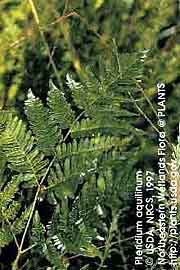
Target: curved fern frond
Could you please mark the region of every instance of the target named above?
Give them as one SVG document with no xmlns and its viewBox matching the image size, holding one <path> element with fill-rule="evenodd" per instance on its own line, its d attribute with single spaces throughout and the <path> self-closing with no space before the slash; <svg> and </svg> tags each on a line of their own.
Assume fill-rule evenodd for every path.
<svg viewBox="0 0 180 270">
<path fill-rule="evenodd" d="M 50 109 L 51 116 L 52 118 L 55 122 L 61 129 L 65 129 L 70 127 L 74 120 L 74 113 L 71 109 L 70 105 L 69 104 L 66 100 L 63 92 L 59 89 L 50 81 L 50 89 L 48 93 L 48 105 Z"/>
<path fill-rule="evenodd" d="M 15 117 L 11 116 L 6 123 L 6 127 L 2 133 L 1 131 L 0 138 L 0 144 L 3 152 L 11 169 L 18 172 L 27 173 L 33 175 L 34 180 L 38 181 L 39 177 L 43 174 L 48 161 L 43 160 L 44 157 L 42 153 L 41 155 L 34 145 L 34 137 L 32 136 L 30 131 L 26 131 L 26 128 L 22 121 Z"/>
<path fill-rule="evenodd" d="M 75 102 L 78 107 L 86 112 L 87 116 L 96 120 L 102 120 L 102 116 L 105 120 L 108 116 L 109 122 L 115 122 L 117 117 L 125 117 L 133 115 L 133 111 L 126 106 L 121 102 L 118 103 L 117 100 L 121 94 L 121 98 L 129 99 L 128 92 L 139 92 L 140 94 L 138 83 L 142 76 L 144 67 L 144 59 L 146 56 L 147 51 L 144 51 L 136 54 L 126 55 L 117 55 L 113 56 L 114 64 L 113 66 L 111 61 L 111 67 L 104 65 L 104 72 L 100 74 L 99 79 L 92 73 L 88 73 L 88 80 L 85 79 L 80 82 L 76 82 L 68 73 L 67 76 L 67 84 L 71 90 Z M 127 112 L 125 115 L 125 109 Z"/>
<path fill-rule="evenodd" d="M 15 220 L 12 224 L 8 224 L 10 223 L 5 221 L 5 226 L 4 224 L 0 230 L 0 247 L 3 247 L 7 245 L 12 241 L 13 241 L 14 236 L 19 234 L 24 230 L 27 220 L 28 220 L 31 209 L 29 208 L 28 208 L 16 219 Z"/>
<path fill-rule="evenodd" d="M 0 209 L 3 213 L 3 209 L 7 209 L 6 208 L 12 201 L 14 197 L 16 192 L 17 192 L 19 184 L 20 184 L 21 176 L 22 175 L 20 175 L 12 177 L 12 180 L 7 184 L 3 190 L 1 190 L 0 195 Z M 4 213 L 0 214 L 3 215 L 3 214 Z"/>
<path fill-rule="evenodd" d="M 92 212 L 81 211 L 81 206 L 80 199 L 78 198 L 73 202 L 72 209 L 66 212 L 65 208 L 54 213 L 53 219 L 52 223 L 48 225 L 48 234 L 55 247 L 57 251 L 61 252 L 62 247 L 64 252 L 68 252 L 88 256 L 88 257 L 101 256 L 101 252 L 98 249 L 92 242 L 92 241 L 97 235 L 96 229 L 92 227 L 85 226 L 85 218 L 87 217 L 87 213 L 92 214 Z M 94 200 L 93 204 L 96 204 L 96 200 Z M 92 210 L 93 208 L 92 204 L 91 206 Z"/>
<path fill-rule="evenodd" d="M 38 148 L 47 155 L 52 154 L 55 146 L 58 141 L 60 138 L 60 134 L 58 134 L 57 128 L 56 124 L 51 117 L 50 113 L 47 108 L 45 108 L 39 98 L 35 98 L 30 89 L 29 91 L 28 98 L 29 99 L 25 101 L 25 111 L 32 129 L 33 133 L 35 137 Z"/>
<path fill-rule="evenodd" d="M 139 130 L 135 128 L 131 125 L 131 121 L 123 120 L 122 120 L 118 122 L 117 121 L 113 122 L 108 119 L 109 118 L 105 118 L 100 121 L 96 121 L 88 119 L 84 119 L 79 122 L 76 123 L 72 128 L 71 132 L 71 136 L 74 138 L 88 137 L 100 134 L 111 135 L 120 137 L 121 136 L 129 136 L 133 134 L 135 135 L 142 134 L 142 131 Z M 135 121 L 133 120 L 132 120 L 133 123 Z"/>
<path fill-rule="evenodd" d="M 104 152 L 106 152 L 112 149 L 112 148 L 117 149 L 121 146 L 121 142 L 118 137 L 101 136 L 97 136 L 93 138 L 89 138 L 81 139 L 77 142 L 78 141 L 74 139 L 72 143 L 66 144 L 65 143 L 58 145 L 56 149 L 57 157 L 60 161 L 68 157 L 77 156 L 83 156 L 87 158 L 91 157 L 95 158 L 100 154 Z"/>
<path fill-rule="evenodd" d="M 9 227 L 6 226 L 2 229 L 0 229 L 0 247 L 4 247 L 10 243 L 13 239 L 12 233 L 10 232 Z"/>
<path fill-rule="evenodd" d="M 18 201 L 13 200 L 9 206 L 7 208 L 3 207 L 2 207 L 1 211 L 2 209 L 2 216 L 1 214 L 2 219 L 6 222 L 6 221 L 10 222 L 14 220 L 16 217 L 21 207 L 21 203 Z"/>
<path fill-rule="evenodd" d="M 50 174 L 48 178 L 48 189 L 50 189 L 50 191 L 54 192 L 57 198 L 62 199 L 69 197 L 74 197 L 78 187 L 78 185 L 83 183 L 84 179 L 88 179 L 90 175 L 94 174 L 96 172 L 97 166 L 97 159 L 92 159 L 92 157 L 89 159 L 78 156 L 79 157 L 75 157 L 67 158 L 59 163 L 55 163 L 54 168 L 51 169 Z"/>
</svg>

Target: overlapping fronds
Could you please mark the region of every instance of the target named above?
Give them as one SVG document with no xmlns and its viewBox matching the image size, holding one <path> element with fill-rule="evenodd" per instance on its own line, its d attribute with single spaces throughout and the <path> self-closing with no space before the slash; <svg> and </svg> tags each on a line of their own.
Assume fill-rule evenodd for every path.
<svg viewBox="0 0 180 270">
<path fill-rule="evenodd" d="M 2 133 L 0 135 L 0 140 L 1 148 L 6 158 L 10 168 L 15 171 L 19 172 L 26 173 L 33 175 L 36 181 L 40 175 L 42 175 L 47 164 L 47 161 L 43 160 L 43 155 L 39 153 L 39 152 L 34 146 L 34 137 L 32 136 L 30 131 L 27 131 L 24 123 L 16 117 L 12 117 L 11 114 L 5 124 L 6 126 Z"/>
<path fill-rule="evenodd" d="M 0 247 L 3 247 L 7 245 L 11 242 L 13 241 L 13 240 L 16 236 L 17 235 L 23 232 L 24 229 L 30 214 L 31 209 L 29 208 L 27 208 L 20 216 L 13 221 L 9 222 L 11 221 L 7 220 L 7 215 L 6 218 L 2 217 L 3 219 L 0 230 Z M 3 209 L 3 211 L 7 211 L 9 210 Z M 12 216 L 11 217 L 12 219 Z"/>
<path fill-rule="evenodd" d="M 2 180 L 4 170 L 8 169 L 10 175 L 7 181 L 0 182 L 0 208 L 2 219 L 0 233 L 0 245 L 4 246 L 10 243 L 16 235 L 21 233 L 26 225 L 25 234 L 30 231 L 32 236 L 29 241 L 33 248 L 30 252 L 36 256 L 45 257 L 55 269 L 67 269 L 70 264 L 68 260 L 68 254 L 100 259 L 102 267 L 111 250 L 111 243 L 116 236 L 117 227 L 122 200 L 126 200 L 125 196 L 134 185 L 133 175 L 136 161 L 138 160 L 136 154 L 142 146 L 138 146 L 138 135 L 145 133 L 136 128 L 134 124 L 138 115 L 130 98 L 129 92 L 140 100 L 138 83 L 141 78 L 146 52 L 138 54 L 120 56 L 116 53 L 110 66 L 106 65 L 102 66 L 101 71 L 99 75 L 87 72 L 87 78 L 77 82 L 67 75 L 67 83 L 71 92 L 66 92 L 67 96 L 51 82 L 46 105 L 30 91 L 24 106 L 28 122 L 28 129 L 18 117 L 6 112 L 0 113 L 0 152 L 3 158 L 0 162 L 1 171 L 0 176 Z M 53 205 L 53 210 L 47 226 L 43 224 L 38 213 L 34 213 L 38 202 L 44 200 Z M 21 192 L 30 194 L 28 200 L 27 205 L 23 206 L 24 201 Z M 101 245 L 101 249 L 96 245 L 97 241 Z M 79 110 L 79 115 L 75 116 Z"/>
<path fill-rule="evenodd" d="M 0 217 L 1 215 L 0 222 L 1 226 L 0 231 L 0 247 L 3 247 L 11 242 L 17 234 L 20 234 L 23 230 L 25 226 L 29 216 L 30 212 L 30 208 L 25 209 L 21 214 L 20 210 L 22 206 L 21 201 L 22 200 L 17 198 L 19 198 L 18 194 L 20 190 L 20 184 L 24 182 L 25 180 L 22 174 L 18 174 L 18 175 L 13 176 L 11 180 L 5 186 L 1 188 L 0 193 Z"/>
<path fill-rule="evenodd" d="M 82 82 L 78 82 L 74 81 L 72 77 L 68 73 L 67 78 L 67 84 L 71 90 L 74 100 L 79 108 L 83 109 L 86 112 L 87 116 L 101 123 L 104 122 L 106 126 L 108 122 L 109 123 L 114 123 L 119 124 L 119 119 L 136 116 L 135 115 L 131 108 L 127 110 L 129 96 L 129 92 L 137 93 L 139 92 L 139 88 L 138 84 L 142 77 L 144 64 L 143 63 L 147 53 L 146 51 L 137 54 L 125 55 L 120 56 L 116 55 L 113 57 L 114 65 L 111 63 L 111 67 L 104 65 L 104 72 L 101 73 L 98 78 L 94 75 L 92 73 L 88 74 L 88 80 L 83 80 Z M 126 102 L 123 100 L 126 99 Z"/>
</svg>

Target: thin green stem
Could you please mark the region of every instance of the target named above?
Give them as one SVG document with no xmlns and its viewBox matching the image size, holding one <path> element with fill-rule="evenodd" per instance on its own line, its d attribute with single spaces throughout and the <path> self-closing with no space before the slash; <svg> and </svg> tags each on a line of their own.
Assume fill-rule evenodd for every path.
<svg viewBox="0 0 180 270">
<path fill-rule="evenodd" d="M 34 17 L 34 19 L 40 34 L 46 49 L 48 54 L 49 58 L 51 64 L 55 75 L 57 80 L 60 87 L 62 88 L 63 86 L 60 80 L 58 71 L 57 69 L 51 53 L 50 50 L 49 46 L 44 33 L 41 27 L 40 26 L 40 20 L 33 0 L 28 0 L 29 3 L 31 7 L 32 13 Z"/>
<path fill-rule="evenodd" d="M 117 226 L 117 225 L 119 214 L 116 213 L 112 216 L 114 216 L 112 220 L 111 225 L 110 227 L 108 236 L 106 240 L 104 253 L 101 259 L 101 262 L 97 270 L 101 270 L 103 268 L 105 260 L 106 260 L 109 254 L 109 250 L 111 247 L 111 243 L 114 233 L 115 229 Z"/>
<path fill-rule="evenodd" d="M 18 253 L 16 258 L 13 264 L 12 270 L 18 270 L 18 263 L 21 256 L 24 252 L 22 249 L 23 249 L 23 247 L 26 235 L 30 225 L 34 212 L 39 195 L 41 191 L 41 187 L 54 161 L 56 157 L 54 157 L 50 163 L 44 175 L 41 180 L 39 185 L 38 185 L 37 189 L 32 206 L 28 220 L 26 224 L 26 226 L 22 237 L 21 242 L 18 249 Z"/>
<path fill-rule="evenodd" d="M 155 126 L 151 120 L 142 110 L 139 106 L 134 98 L 130 92 L 128 92 L 128 93 L 130 97 L 134 102 L 135 106 L 141 114 L 147 121 L 157 133 L 160 133 L 159 129 Z M 165 140 L 170 149 L 172 150 L 172 146 L 170 142 L 166 139 L 167 140 Z"/>
</svg>

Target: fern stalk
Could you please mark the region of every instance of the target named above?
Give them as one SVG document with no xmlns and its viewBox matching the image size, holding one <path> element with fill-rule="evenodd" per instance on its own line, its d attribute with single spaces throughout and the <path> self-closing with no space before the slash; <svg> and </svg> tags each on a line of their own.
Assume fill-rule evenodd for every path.
<svg viewBox="0 0 180 270">
<path fill-rule="evenodd" d="M 51 64 L 55 75 L 57 79 L 58 83 L 60 87 L 64 87 L 63 86 L 59 78 L 58 70 L 57 69 L 55 63 L 51 54 L 49 46 L 44 33 L 42 29 L 40 27 L 40 22 L 39 18 L 38 13 L 33 0 L 28 0 L 29 3 L 31 7 L 33 16 L 38 28 L 43 41 L 47 51 L 49 58 Z"/>
<path fill-rule="evenodd" d="M 44 181 L 48 173 L 56 158 L 57 157 L 54 157 L 48 167 L 43 177 L 38 185 L 34 199 L 30 213 L 29 218 L 26 225 L 21 241 L 21 242 L 18 248 L 18 253 L 14 262 L 13 263 L 12 270 L 18 270 L 18 265 L 21 255 L 24 254 L 25 250 L 24 252 L 23 247 L 25 239 L 27 233 L 33 216 L 35 209 L 38 198 L 41 191 L 41 188 Z"/>
<path fill-rule="evenodd" d="M 114 212 L 113 217 L 110 227 L 109 231 L 108 236 L 105 243 L 105 249 L 103 255 L 102 259 L 101 257 L 101 262 L 97 270 L 101 270 L 104 266 L 105 261 L 107 258 L 109 254 L 109 251 L 111 247 L 111 243 L 114 236 L 114 231 L 116 230 L 118 221 L 119 213 L 115 213 Z"/>
</svg>

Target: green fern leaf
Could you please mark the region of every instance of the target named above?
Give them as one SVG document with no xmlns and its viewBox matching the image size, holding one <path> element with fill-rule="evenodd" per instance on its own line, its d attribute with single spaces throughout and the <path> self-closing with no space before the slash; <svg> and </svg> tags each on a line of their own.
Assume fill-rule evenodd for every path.
<svg viewBox="0 0 180 270">
<path fill-rule="evenodd" d="M 16 201 L 12 201 L 7 208 L 3 207 L 0 209 L 2 209 L 1 214 L 3 220 L 6 221 L 10 222 L 14 220 L 16 218 L 17 214 L 19 211 L 21 207 L 21 206 L 20 202 Z"/>
<path fill-rule="evenodd" d="M 12 117 L 7 121 L 5 130 L 0 134 L 0 144 L 3 152 L 6 158 L 10 168 L 15 171 L 29 174 L 34 177 L 34 181 L 39 179 L 39 178 L 44 172 L 45 168 L 47 164 L 47 161 L 43 160 L 44 156 L 34 147 L 34 139 L 32 136 L 30 131 L 26 131 L 26 127 L 22 122 L 22 120 L 20 120 L 16 117 Z"/>
<path fill-rule="evenodd" d="M 34 135 L 37 143 L 38 148 L 47 155 L 49 155 L 53 153 L 54 148 L 56 144 L 60 138 L 60 134 L 58 134 L 57 127 L 51 117 L 50 113 L 47 108 L 44 107 L 41 101 L 32 94 L 31 90 L 30 89 L 28 96 L 28 100 L 26 100 L 25 105 L 25 110 Z"/>
<path fill-rule="evenodd" d="M 31 210 L 31 207 L 28 207 L 21 215 L 20 217 L 15 220 L 11 226 L 12 233 L 13 232 L 16 236 L 16 234 L 20 234 L 24 229 L 28 220 Z"/>
<path fill-rule="evenodd" d="M 66 100 L 64 94 L 61 90 L 57 89 L 55 85 L 50 80 L 50 90 L 48 93 L 48 106 L 49 106 L 52 118 L 55 122 L 61 129 L 65 129 L 70 127 L 74 120 L 74 114 L 70 106 Z"/>
<path fill-rule="evenodd" d="M 76 104 L 79 108 L 84 110 L 88 117 L 92 118 L 96 120 L 109 119 L 109 123 L 116 121 L 118 117 L 125 117 L 134 115 L 133 111 L 129 110 L 128 109 L 129 113 L 125 113 L 126 108 L 122 102 L 124 99 L 128 100 L 129 96 L 128 92 L 140 92 L 139 90 L 138 82 L 142 77 L 144 65 L 144 59 L 146 56 L 146 52 L 140 52 L 140 53 L 129 55 L 115 55 L 114 60 L 114 64 L 109 67 L 105 65 L 104 72 L 100 74 L 99 79 L 91 72 L 88 73 L 88 80 L 86 79 L 82 80 L 82 82 L 77 82 L 67 73 L 67 84 L 71 90 L 74 100 Z M 121 102 L 117 103 L 117 98 L 118 100 L 121 94 Z"/>
<path fill-rule="evenodd" d="M 56 149 L 57 157 L 58 159 L 62 160 L 68 157 L 77 156 L 83 156 L 87 158 L 87 160 L 92 157 L 94 159 L 102 153 L 111 150 L 112 148 L 117 149 L 121 144 L 119 138 L 113 137 L 100 136 L 96 136 L 96 137 L 89 139 L 90 138 L 80 139 L 78 143 L 77 140 L 73 140 L 73 142 L 68 144 L 63 143 L 63 144 L 58 145 Z"/>
<path fill-rule="evenodd" d="M 73 138 L 87 137 L 96 135 L 101 134 L 117 136 L 127 136 L 133 133 L 134 133 L 135 129 L 130 125 L 130 121 L 124 121 L 126 120 L 119 122 L 112 122 L 107 118 L 97 121 L 96 121 L 88 119 L 84 119 L 79 122 L 76 123 L 72 128 L 71 134 Z"/>
<path fill-rule="evenodd" d="M 4 247 L 10 243 L 13 239 L 12 235 L 8 227 L 4 227 L 3 229 L 0 229 L 0 247 Z"/>
<path fill-rule="evenodd" d="M 18 189 L 18 184 L 19 186 L 21 176 L 20 175 L 18 176 L 14 176 L 12 179 L 5 187 L 0 193 L 0 207 L 1 211 L 3 212 L 3 208 L 4 210 L 8 205 L 8 204 L 12 203 L 12 201 Z M 4 214 L 2 212 L 2 215 Z"/>
</svg>

